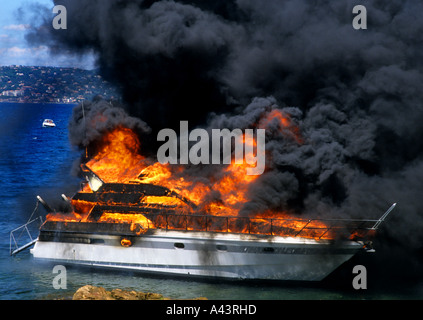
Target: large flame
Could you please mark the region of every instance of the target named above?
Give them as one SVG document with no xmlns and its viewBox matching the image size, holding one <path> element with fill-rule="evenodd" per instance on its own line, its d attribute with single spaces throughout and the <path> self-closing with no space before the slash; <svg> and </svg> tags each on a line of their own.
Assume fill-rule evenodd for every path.
<svg viewBox="0 0 423 320">
<path fill-rule="evenodd" d="M 142 147 L 138 137 L 132 130 L 124 127 L 117 127 L 102 136 L 90 150 L 92 158 L 85 164 L 106 183 L 139 183 L 159 185 L 170 189 L 188 199 L 197 206 L 197 210 L 186 209 L 186 204 L 178 198 L 168 197 L 146 196 L 140 200 L 144 204 L 169 206 L 180 209 L 184 213 L 190 212 L 190 216 L 174 216 L 171 221 L 162 217 L 155 217 L 133 212 L 124 213 L 104 212 L 97 222 L 114 223 L 126 223 L 131 224 L 131 230 L 135 230 L 139 234 L 150 228 L 169 228 L 179 229 L 278 235 L 285 236 L 299 236 L 307 238 L 318 238 L 327 239 L 333 237 L 325 224 L 319 221 L 310 221 L 298 219 L 285 212 L 274 211 L 258 212 L 253 217 L 243 218 L 238 216 L 239 210 L 249 201 L 248 192 L 250 186 L 259 176 L 246 175 L 247 161 L 242 164 L 229 164 L 219 174 L 212 177 L 207 183 L 184 174 L 185 167 L 177 165 L 166 165 L 158 163 L 150 164 L 141 154 Z M 287 138 L 291 138 L 299 144 L 303 142 L 299 128 L 292 122 L 290 118 L 276 108 L 260 119 L 256 127 L 266 129 L 269 125 L 285 133 Z M 95 204 L 84 201 L 71 199 L 74 210 L 73 214 L 50 214 L 46 219 L 60 221 L 87 221 L 87 216 Z M 256 142 L 253 138 L 248 141 L 244 136 L 244 142 L 255 146 Z M 81 192 L 93 193 L 89 187 L 85 186 Z"/>
<path fill-rule="evenodd" d="M 96 144 L 93 149 L 94 155 L 90 161 L 86 165 L 99 175 L 105 182 L 113 182 L 126 183 L 138 175 L 137 174 L 145 167 L 145 158 L 140 153 L 140 143 L 136 134 L 130 129 L 122 127 L 118 127 L 110 132 L 106 132 Z"/>
</svg>

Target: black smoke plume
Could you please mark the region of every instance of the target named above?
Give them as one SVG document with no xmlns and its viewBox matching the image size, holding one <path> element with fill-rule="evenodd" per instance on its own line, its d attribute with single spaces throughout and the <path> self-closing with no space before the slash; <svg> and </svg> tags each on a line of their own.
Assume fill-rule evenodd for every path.
<svg viewBox="0 0 423 320">
<path fill-rule="evenodd" d="M 412 261 L 420 260 L 423 241 L 423 138 L 423 44 L 422 40 L 423 21 L 420 17 L 423 7 L 420 0 L 328 1 L 269 0 L 173 1 L 136 0 L 54 0 L 55 4 L 65 5 L 68 13 L 68 30 L 54 30 L 51 26 L 51 16 L 46 17 L 44 23 L 27 34 L 28 42 L 48 44 L 52 52 L 95 53 L 101 74 L 120 89 L 126 111 L 130 116 L 141 119 L 151 127 L 153 137 L 162 128 L 178 129 L 179 121 L 187 119 L 192 127 L 199 126 L 210 128 L 246 128 L 254 126 L 261 117 L 272 109 L 284 110 L 298 124 L 304 142 L 299 144 L 268 128 L 266 146 L 268 153 L 266 171 L 250 190 L 251 201 L 243 208 L 243 212 L 273 208 L 285 209 L 305 214 L 316 213 L 325 217 L 377 218 L 395 201 L 399 204 L 383 228 L 382 246 L 404 248 L 412 252 Z M 368 30 L 354 30 L 352 8 L 358 4 L 366 5 L 368 17 Z M 76 139 L 84 139 L 76 129 Z"/>
<path fill-rule="evenodd" d="M 87 147 L 93 142 L 101 138 L 105 132 L 110 131 L 119 126 L 130 128 L 140 135 L 151 132 L 151 130 L 145 122 L 138 118 L 128 116 L 118 101 L 107 101 L 99 96 L 90 101 L 85 101 L 73 109 L 73 113 L 69 123 L 69 135 L 71 144 L 82 149 Z"/>
</svg>

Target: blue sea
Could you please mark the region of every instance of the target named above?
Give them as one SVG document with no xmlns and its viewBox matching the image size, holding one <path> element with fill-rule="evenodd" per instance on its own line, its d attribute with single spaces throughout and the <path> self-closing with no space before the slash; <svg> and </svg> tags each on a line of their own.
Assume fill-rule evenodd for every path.
<svg viewBox="0 0 423 320">
<path fill-rule="evenodd" d="M 352 286 L 353 275 L 351 271 L 354 263 L 364 263 L 360 259 L 343 266 L 334 281 L 316 284 L 298 283 L 283 283 L 194 281 L 189 279 L 153 277 L 135 273 L 108 272 L 86 268 L 67 267 L 67 289 L 55 289 L 53 285 L 54 274 L 52 265 L 34 261 L 28 249 L 13 257 L 9 253 L 9 239 L 10 231 L 26 222 L 34 210 L 37 194 L 49 201 L 59 200 L 62 193 L 70 195 L 78 189 L 79 179 L 71 175 L 71 167 L 81 154 L 69 144 L 67 125 L 73 109 L 73 105 L 53 104 L 26 104 L 0 103 L 0 299 L 7 300 L 69 299 L 78 288 L 87 284 L 102 286 L 109 290 L 117 288 L 159 293 L 171 298 L 180 299 L 203 297 L 210 299 L 236 299 L 245 300 L 266 299 L 270 300 L 283 299 L 423 299 L 423 283 L 417 282 L 402 284 L 401 280 L 391 284 L 388 274 L 385 282 L 371 280 L 377 270 L 369 270 L 369 278 L 367 289 L 355 290 Z M 57 126 L 53 128 L 43 128 L 42 123 L 45 118 L 52 118 Z M 37 214 L 45 215 L 44 209 L 39 207 Z"/>
</svg>

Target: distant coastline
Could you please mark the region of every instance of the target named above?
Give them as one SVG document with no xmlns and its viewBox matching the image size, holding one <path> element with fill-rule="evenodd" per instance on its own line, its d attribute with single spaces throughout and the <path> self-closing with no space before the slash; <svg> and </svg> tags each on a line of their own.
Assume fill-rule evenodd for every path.
<svg viewBox="0 0 423 320">
<path fill-rule="evenodd" d="M 38 104 L 43 105 L 45 104 L 58 105 L 75 106 L 79 104 L 80 103 L 72 103 L 54 102 L 41 102 L 23 101 L 0 101 L 0 105 L 3 104 Z"/>
<path fill-rule="evenodd" d="M 0 103 L 4 102 L 17 103 L 48 103 L 71 104 L 77 104 L 87 99 L 91 100 L 95 96 L 100 95 L 107 99 L 115 99 L 119 97 L 119 93 L 113 85 L 104 79 L 94 70 L 86 70 L 75 68 L 47 67 L 29 66 L 0 66 Z"/>
</svg>

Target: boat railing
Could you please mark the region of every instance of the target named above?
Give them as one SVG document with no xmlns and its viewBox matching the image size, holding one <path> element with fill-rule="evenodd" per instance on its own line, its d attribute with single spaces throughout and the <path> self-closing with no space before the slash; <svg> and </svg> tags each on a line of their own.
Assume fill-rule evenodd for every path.
<svg viewBox="0 0 423 320">
<path fill-rule="evenodd" d="M 321 239 L 332 239 L 338 237 L 363 238 L 369 233 L 375 231 L 397 204 L 393 204 L 380 219 L 311 219 L 289 218 L 259 218 L 231 216 L 198 215 L 163 213 L 152 213 L 146 214 L 147 222 L 143 227 L 149 229 L 157 229 L 195 231 L 201 231 L 231 233 L 256 234 L 278 236 L 284 236 L 308 238 Z"/>
<path fill-rule="evenodd" d="M 33 236 L 33 233 L 37 233 L 38 236 L 39 228 L 43 223 L 42 215 L 36 218 L 15 229 L 10 232 L 10 255 L 14 255 L 32 246 L 36 242 L 38 238 Z"/>
</svg>

